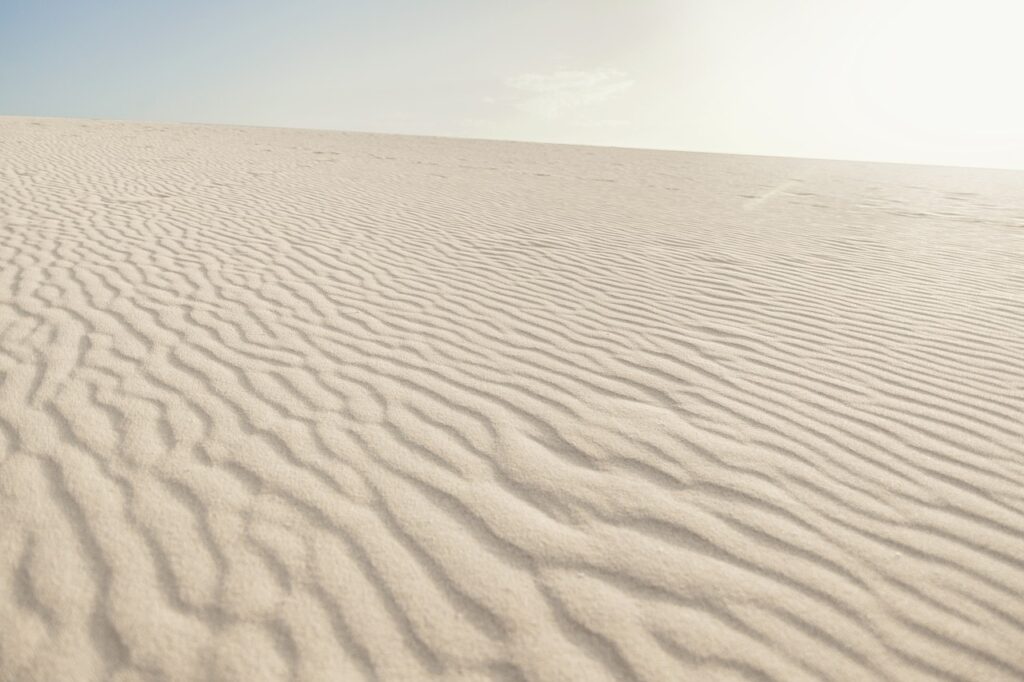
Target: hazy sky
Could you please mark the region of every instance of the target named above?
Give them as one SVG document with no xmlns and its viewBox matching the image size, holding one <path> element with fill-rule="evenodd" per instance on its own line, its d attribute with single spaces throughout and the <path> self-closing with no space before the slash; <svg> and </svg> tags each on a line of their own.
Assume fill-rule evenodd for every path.
<svg viewBox="0 0 1024 682">
<path fill-rule="evenodd" d="M 743 153 L 901 161 L 1024 168 L 1024 0 L 467 0 L 0 0 L 0 114 L 196 121 L 481 137 Z"/>
</svg>

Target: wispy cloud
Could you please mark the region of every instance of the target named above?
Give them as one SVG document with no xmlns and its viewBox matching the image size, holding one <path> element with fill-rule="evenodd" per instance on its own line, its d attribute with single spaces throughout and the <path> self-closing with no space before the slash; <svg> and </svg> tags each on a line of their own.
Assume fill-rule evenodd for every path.
<svg viewBox="0 0 1024 682">
<path fill-rule="evenodd" d="M 615 69 L 598 69 L 589 71 L 562 70 L 544 74 L 530 73 L 517 75 L 506 80 L 507 95 L 501 99 L 512 103 L 519 110 L 544 119 L 576 118 L 586 111 L 619 95 L 633 86 L 634 82 L 625 72 Z"/>
</svg>

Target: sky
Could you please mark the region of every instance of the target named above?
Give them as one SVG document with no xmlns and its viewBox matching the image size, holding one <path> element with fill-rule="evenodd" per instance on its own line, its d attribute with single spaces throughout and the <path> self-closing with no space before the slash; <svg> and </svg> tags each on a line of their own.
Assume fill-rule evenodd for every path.
<svg viewBox="0 0 1024 682">
<path fill-rule="evenodd" d="M 0 114 L 219 123 L 402 133 L 749 154 L 886 161 L 1024 169 L 1024 2 L 1017 0 L 447 0 L 0 0 Z"/>
</svg>

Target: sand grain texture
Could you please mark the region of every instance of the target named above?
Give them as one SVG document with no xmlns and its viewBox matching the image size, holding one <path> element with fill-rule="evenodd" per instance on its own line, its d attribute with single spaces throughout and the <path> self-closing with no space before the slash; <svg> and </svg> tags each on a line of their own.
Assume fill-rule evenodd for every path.
<svg viewBox="0 0 1024 682">
<path fill-rule="evenodd" d="M 1024 174 L 282 130 L 0 118 L 0 681 L 347 681 L 351 680 L 1020 680 L 1024 669 Z"/>
</svg>

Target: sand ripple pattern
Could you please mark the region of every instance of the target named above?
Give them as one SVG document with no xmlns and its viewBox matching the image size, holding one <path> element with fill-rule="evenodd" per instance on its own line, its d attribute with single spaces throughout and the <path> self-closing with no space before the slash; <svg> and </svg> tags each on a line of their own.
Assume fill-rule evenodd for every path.
<svg viewBox="0 0 1024 682">
<path fill-rule="evenodd" d="M 1024 670 L 1024 175 L 1009 173 L 281 130 L 0 118 L 0 681 L 658 680 L 1021 680 Z"/>
</svg>

